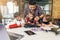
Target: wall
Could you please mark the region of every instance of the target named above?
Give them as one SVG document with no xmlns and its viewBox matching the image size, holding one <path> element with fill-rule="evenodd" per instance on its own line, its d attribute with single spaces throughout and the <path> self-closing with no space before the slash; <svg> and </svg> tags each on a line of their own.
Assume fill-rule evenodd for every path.
<svg viewBox="0 0 60 40">
<path fill-rule="evenodd" d="M 57 18 L 60 19 L 60 0 L 53 0 L 53 18 Z"/>
<path fill-rule="evenodd" d="M 0 5 L 6 5 L 7 0 L 0 0 Z"/>
</svg>

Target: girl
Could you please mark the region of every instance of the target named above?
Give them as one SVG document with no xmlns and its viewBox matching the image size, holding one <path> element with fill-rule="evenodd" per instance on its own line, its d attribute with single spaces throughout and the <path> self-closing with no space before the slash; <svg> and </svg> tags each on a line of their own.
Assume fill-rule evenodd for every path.
<svg viewBox="0 0 60 40">
<path fill-rule="evenodd" d="M 49 26 L 49 27 L 53 25 L 51 21 L 51 17 L 48 13 L 47 15 L 43 17 L 42 27 L 43 26 Z"/>
<path fill-rule="evenodd" d="M 8 24 L 7 24 L 6 28 L 12 28 L 23 27 L 25 23 L 24 21 L 20 16 L 18 12 L 17 11 L 14 15 L 14 20 L 13 20 Z"/>
</svg>

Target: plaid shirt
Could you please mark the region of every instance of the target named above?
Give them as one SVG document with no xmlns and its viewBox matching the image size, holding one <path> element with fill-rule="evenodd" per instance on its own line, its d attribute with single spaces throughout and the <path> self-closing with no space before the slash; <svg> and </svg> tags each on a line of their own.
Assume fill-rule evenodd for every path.
<svg viewBox="0 0 60 40">
<path fill-rule="evenodd" d="M 36 6 L 36 9 L 34 10 L 34 14 L 35 18 L 37 16 L 41 16 L 39 15 L 43 14 L 43 12 L 40 6 Z M 32 11 L 28 8 L 30 7 L 27 7 L 24 12 L 24 16 L 25 18 L 30 11 Z"/>
</svg>

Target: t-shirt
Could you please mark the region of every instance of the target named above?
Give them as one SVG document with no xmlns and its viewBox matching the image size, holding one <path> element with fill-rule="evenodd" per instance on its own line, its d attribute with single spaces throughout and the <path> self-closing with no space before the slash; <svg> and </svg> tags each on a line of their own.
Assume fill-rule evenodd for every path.
<svg viewBox="0 0 60 40">
<path fill-rule="evenodd" d="M 43 22 L 43 18 L 40 18 L 38 22 L 41 24 Z"/>
<path fill-rule="evenodd" d="M 34 18 L 30 20 L 28 17 L 26 23 L 31 22 L 29 23 L 34 23 Z"/>
<path fill-rule="evenodd" d="M 34 18 L 28 21 L 32 22 L 30 23 L 34 23 Z"/>
<path fill-rule="evenodd" d="M 41 23 L 47 24 L 45 25 L 49 24 L 50 21 L 45 22 L 44 21 Z"/>
<path fill-rule="evenodd" d="M 37 5 L 35 10 L 34 11 L 34 17 L 39 16 L 42 14 L 43 14 L 42 8 L 41 7 Z M 31 10 L 30 10 L 28 6 L 27 7 L 24 12 L 24 17 L 26 17 Z"/>
<path fill-rule="evenodd" d="M 39 21 L 40 24 L 43 24 L 41 23 L 46 24 L 50 24 L 48 23 L 52 20 L 46 21 L 48 22 L 43 21 L 43 18 L 40 18 Z"/>
</svg>

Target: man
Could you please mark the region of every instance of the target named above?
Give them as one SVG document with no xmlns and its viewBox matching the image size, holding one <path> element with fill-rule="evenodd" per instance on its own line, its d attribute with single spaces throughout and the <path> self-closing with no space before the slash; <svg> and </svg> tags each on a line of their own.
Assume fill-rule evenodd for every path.
<svg viewBox="0 0 60 40">
<path fill-rule="evenodd" d="M 33 12 L 34 14 L 33 13 L 34 17 L 39 16 L 42 14 L 43 14 L 43 12 L 41 8 L 42 7 L 37 6 L 35 1 L 34 0 L 30 0 L 28 4 L 28 7 L 25 9 L 24 14 L 24 18 L 26 18 L 26 16 L 27 16 L 29 12 Z"/>
</svg>

